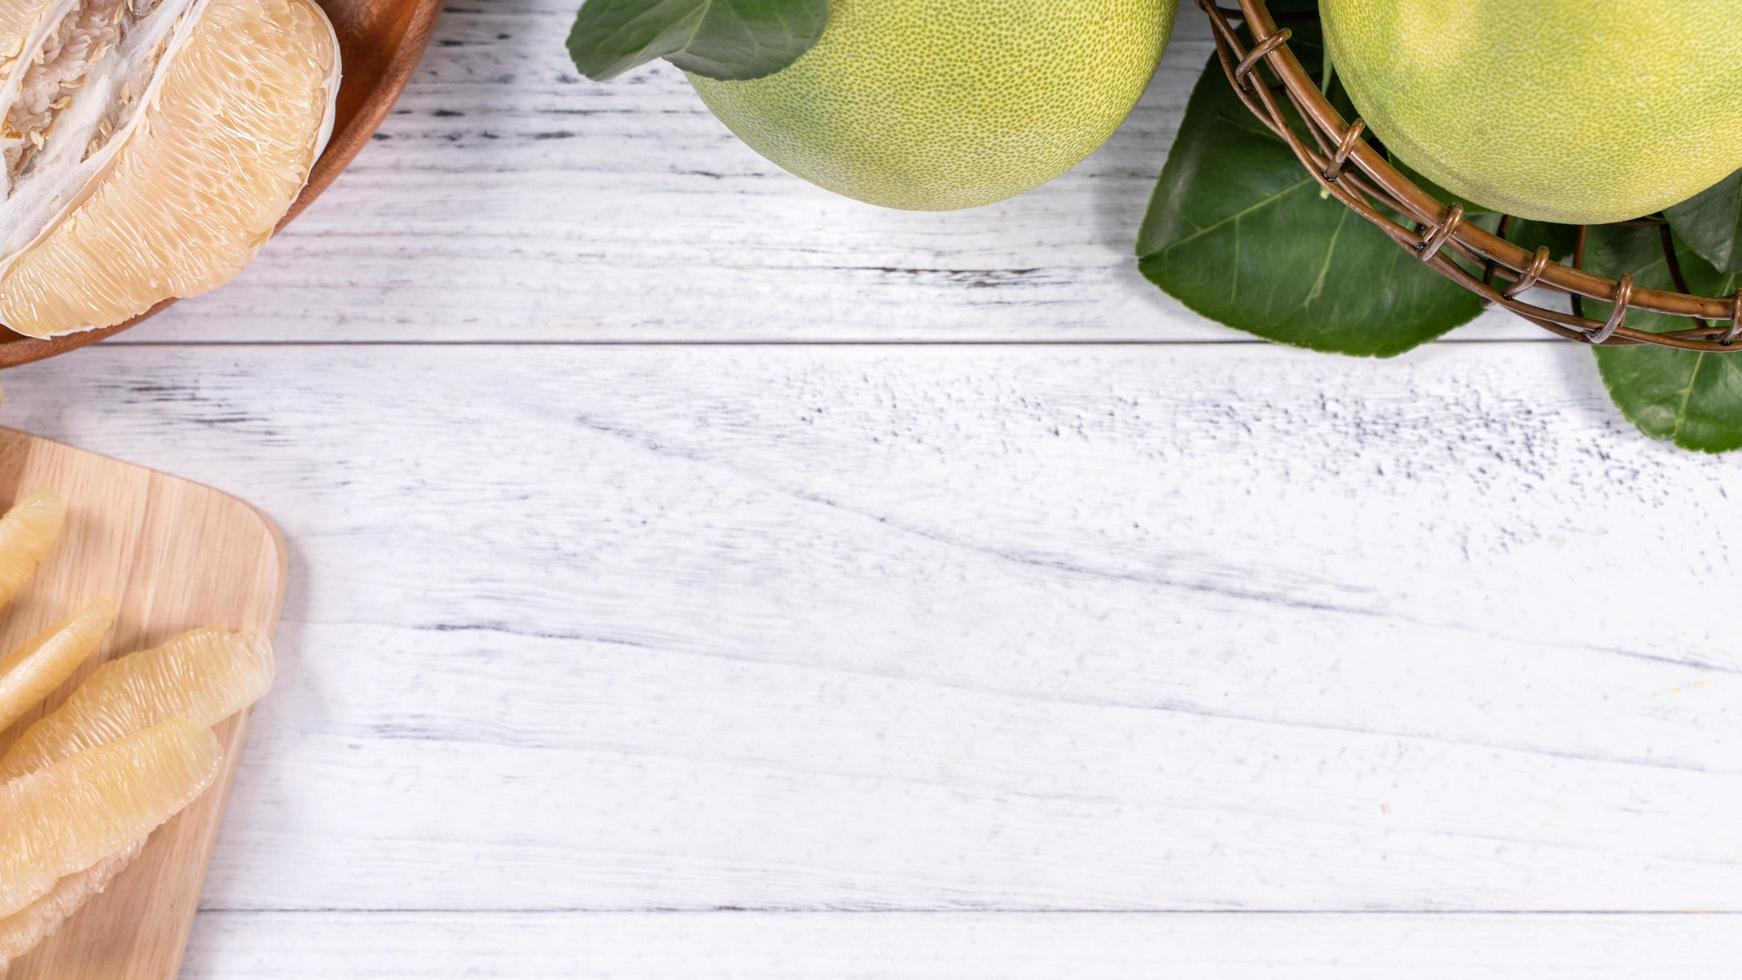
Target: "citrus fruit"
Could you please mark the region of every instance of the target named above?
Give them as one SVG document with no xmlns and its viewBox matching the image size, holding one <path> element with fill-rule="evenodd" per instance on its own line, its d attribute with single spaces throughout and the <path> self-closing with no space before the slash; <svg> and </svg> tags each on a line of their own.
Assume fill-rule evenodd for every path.
<svg viewBox="0 0 1742 980">
<path fill-rule="evenodd" d="M 187 806 L 215 779 L 222 765 L 223 752 L 212 732 L 185 719 L 175 718 L 70 757 L 54 765 L 0 785 L 0 917 L 10 917 L 53 891 L 62 878 L 86 869 L 132 845 Z"/>
<path fill-rule="evenodd" d="M 66 509 L 64 504 L 53 492 L 41 491 L 26 497 L 18 502 L 0 518 L 0 606 L 9 603 L 33 576 L 38 565 L 49 553 L 58 538 L 65 519 Z"/>
<path fill-rule="evenodd" d="M 168 298 L 201 293 L 233 279 L 295 201 L 331 129 L 339 63 L 336 38 L 322 11 L 308 0 L 74 0 L 41 8 L 16 61 L 0 79 L 0 145 L 5 149 L 0 204 L 0 320 L 17 332 L 44 337 L 121 322 Z M 0 56 L 8 42 L 8 18 L 0 18 Z"/>
<path fill-rule="evenodd" d="M 10 78 L 17 63 L 22 59 L 31 39 L 47 12 L 53 6 L 53 0 L 17 0 L 0 5 L 0 79 Z"/>
<path fill-rule="evenodd" d="M 0 731 L 4 731 L 66 681 L 97 648 L 113 623 L 116 609 L 108 601 L 99 599 L 71 618 L 42 632 L 12 653 L 0 658 Z"/>
<path fill-rule="evenodd" d="M 270 645 L 254 635 L 202 629 L 183 634 L 160 646 L 113 660 L 94 671 L 57 710 L 29 727 L 0 760 L 0 780 L 14 778 L 52 764 L 71 755 L 114 740 L 173 717 L 184 717 L 203 727 L 211 727 L 259 700 L 271 686 L 275 668 Z"/>
<path fill-rule="evenodd" d="M 1391 152 L 1445 189 L 1498 212 L 1562 223 L 1603 223 L 1639 217 L 1687 199 L 1742 167 L 1742 45 L 1735 3 L 1724 0 L 1602 0 L 1459 0 L 1320 0 L 1322 22 L 1335 69 L 1361 116 Z"/>
<path fill-rule="evenodd" d="M 4 970 L 10 961 L 28 952 L 51 934 L 89 900 L 106 889 L 143 849 L 143 838 L 118 853 L 105 858 L 87 869 L 61 879 L 50 892 L 13 915 L 0 920 L 0 971 Z"/>
<path fill-rule="evenodd" d="M 1133 109 L 1155 70 L 1171 31 L 1178 0 L 831 0 L 828 25 L 818 43 L 789 67 L 762 79 L 723 82 L 692 75 L 690 80 L 708 107 L 741 139 L 778 165 L 827 189 L 874 204 L 912 210 L 945 210 L 983 205 L 1032 189 L 1068 170 L 1103 143 Z"/>
<path fill-rule="evenodd" d="M 14 778 L 45 767 L 85 749 L 174 716 L 211 726 L 255 702 L 269 689 L 275 668 L 269 645 L 252 636 L 207 629 L 188 632 L 161 646 L 112 661 L 95 671 L 56 712 L 30 728 L 0 762 L 0 780 Z M 0 918 L 0 964 L 33 948 L 90 898 L 100 893 L 143 848 L 143 837 L 120 853 L 60 881 L 51 893 L 9 918 Z"/>
</svg>

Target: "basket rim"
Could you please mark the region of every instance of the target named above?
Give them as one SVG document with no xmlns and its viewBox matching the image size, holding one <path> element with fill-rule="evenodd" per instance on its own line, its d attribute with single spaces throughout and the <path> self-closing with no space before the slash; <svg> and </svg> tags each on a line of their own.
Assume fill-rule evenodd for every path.
<svg viewBox="0 0 1742 980">
<path fill-rule="evenodd" d="M 1555 261 L 1546 248 L 1529 252 L 1500 236 L 1465 220 L 1462 204 L 1441 202 L 1395 168 L 1367 139 L 1363 120 L 1345 120 L 1317 86 L 1288 45 L 1293 32 L 1279 26 L 1263 0 L 1237 0 L 1238 8 L 1219 6 L 1216 0 L 1197 0 L 1211 21 L 1218 57 L 1237 95 L 1262 124 L 1288 143 L 1303 166 L 1324 189 L 1434 269 L 1480 297 L 1562 337 L 1611 346 L 1651 345 L 1714 353 L 1742 352 L 1742 295 L 1719 299 L 1689 293 L 1674 262 L 1667 226 L 1659 219 L 1642 219 L 1662 226 L 1677 291 L 1635 285 L 1630 274 L 1614 280 L 1580 269 L 1587 230 L 1581 226 L 1573 264 Z M 1627 313 L 1634 310 L 1693 319 L 1693 328 L 1656 334 L 1626 325 Z M 1572 297 L 1572 312 L 1542 307 L 1520 297 L 1532 286 L 1548 289 Z M 1280 93 L 1306 124 L 1310 139 L 1298 134 L 1281 112 Z M 1611 304 L 1612 310 L 1603 322 L 1583 316 L 1583 299 Z M 1451 260 L 1458 255 L 1484 269 L 1479 277 Z M 1258 74 L 1261 64 L 1274 75 L 1282 90 L 1278 93 Z M 1405 228 L 1381 209 L 1388 208 L 1418 224 Z M 1241 20 L 1252 43 L 1245 45 L 1231 20 Z"/>
</svg>

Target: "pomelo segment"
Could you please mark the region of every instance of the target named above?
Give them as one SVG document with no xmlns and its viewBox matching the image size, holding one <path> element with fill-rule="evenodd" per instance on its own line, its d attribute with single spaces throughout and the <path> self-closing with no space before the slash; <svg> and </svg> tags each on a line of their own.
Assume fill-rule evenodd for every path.
<svg viewBox="0 0 1742 980">
<path fill-rule="evenodd" d="M 0 520 L 0 607 L 8 604 L 33 576 L 39 563 L 49 554 L 58 538 L 65 520 L 66 508 L 58 496 L 49 491 L 39 491 L 19 500 Z"/>
<path fill-rule="evenodd" d="M 275 663 L 268 643 L 253 636 L 206 629 L 186 633 L 157 648 L 129 655 L 97 669 L 59 710 L 31 728 L 0 762 L 0 781 L 40 770 L 87 747 L 171 717 L 190 717 L 205 725 L 213 725 L 257 701 L 271 685 Z M 142 838 L 117 855 L 59 881 L 51 893 L 10 918 L 0 918 L 0 970 L 7 959 L 26 953 L 105 887 L 144 847 Z"/>
<path fill-rule="evenodd" d="M 208 729 L 259 700 L 270 688 L 276 668 L 270 645 L 258 636 L 203 629 L 186 633 L 158 647 L 119 658 L 95 670 L 60 708 L 27 729 L 0 761 L 0 780 L 14 778 L 171 718 L 180 716 Z"/>
<path fill-rule="evenodd" d="M 76 671 L 97 649 L 113 623 L 116 612 L 110 601 L 99 599 L 71 618 L 42 632 L 12 653 L 0 658 L 0 731 L 4 731 L 50 695 Z"/>
<path fill-rule="evenodd" d="M 92 898 L 103 892 L 144 848 L 143 838 L 123 850 L 78 873 L 62 878 L 49 893 L 10 917 L 0 920 L 0 971 L 5 970 L 11 961 L 35 948 Z"/>
<path fill-rule="evenodd" d="M 0 90 L 14 78 L 24 59 L 25 50 L 35 47 L 31 42 L 45 27 L 55 4 L 54 0 L 10 0 L 0 6 Z"/>
<path fill-rule="evenodd" d="M 44 24 L 26 45 L 25 55 L 0 88 L 0 151 L 4 152 L 0 186 L 0 259 L 8 261 L 53 226 L 111 166 L 115 151 L 139 125 L 146 105 L 154 98 L 169 55 L 179 47 L 207 0 L 57 0 Z"/>
<path fill-rule="evenodd" d="M 96 62 L 58 109 L 46 136 L 18 149 L 42 157 L 19 165 L 11 197 L 0 204 L 0 321 L 20 333 L 46 337 L 118 323 L 172 297 L 196 295 L 234 279 L 294 202 L 331 130 L 339 67 L 337 41 L 325 16 L 311 0 L 155 0 L 110 48 L 87 44 L 86 56 Z M 116 0 L 78 0 L 82 9 L 99 8 Z M 14 109 L 33 89 L 13 94 Z M 41 128 L 42 107 L 29 124 Z"/>
<path fill-rule="evenodd" d="M 0 917 L 10 917 L 54 891 L 61 879 L 89 868 L 139 841 L 194 801 L 219 774 L 224 756 L 216 737 L 207 729 L 180 717 L 70 757 L 50 767 L 0 785 Z"/>
</svg>

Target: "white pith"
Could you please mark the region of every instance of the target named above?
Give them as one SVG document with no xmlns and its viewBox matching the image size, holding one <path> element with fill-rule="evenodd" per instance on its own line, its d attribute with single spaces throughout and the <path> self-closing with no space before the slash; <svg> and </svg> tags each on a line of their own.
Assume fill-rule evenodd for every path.
<svg viewBox="0 0 1742 980">
<path fill-rule="evenodd" d="M 61 226 L 100 185 L 119 155 L 152 114 L 175 63 L 197 31 L 210 0 L 57 0 L 43 12 L 14 61 L 0 50 L 0 277 L 4 277 L 17 261 Z M 106 46 L 80 31 L 69 31 L 83 46 L 66 45 L 61 53 L 89 58 L 80 83 L 55 100 L 45 98 L 57 78 L 81 74 L 41 55 L 52 52 L 62 24 L 84 12 L 87 21 L 110 24 L 98 11 L 114 12 L 125 29 L 117 42 Z M 332 67 L 322 85 L 326 107 L 320 128 L 311 144 L 304 177 L 324 149 L 333 130 L 340 70 L 337 39 L 330 22 L 312 0 L 291 0 L 310 9 L 332 38 Z M 6 126 L 21 119 L 30 126 Z M 32 128 L 43 134 L 32 140 Z M 0 310 L 0 323 L 10 319 Z M 80 329 L 106 325 L 94 322 Z"/>
<path fill-rule="evenodd" d="M 22 253 L 77 206 L 139 125 L 167 77 L 167 69 L 191 35 L 208 0 L 159 0 L 84 74 L 84 81 L 55 119 L 45 141 L 15 183 L 8 172 L 0 172 L 0 275 Z M 0 95 L 0 120 L 10 117 L 36 54 L 65 17 L 75 14 L 83 0 L 61 0 L 52 11 L 47 23 L 34 33 L 28 55 L 20 58 Z M 124 85 L 140 88 L 139 79 L 148 79 L 120 114 L 111 134 L 96 153 L 86 153 L 104 120 L 109 119 Z"/>
</svg>

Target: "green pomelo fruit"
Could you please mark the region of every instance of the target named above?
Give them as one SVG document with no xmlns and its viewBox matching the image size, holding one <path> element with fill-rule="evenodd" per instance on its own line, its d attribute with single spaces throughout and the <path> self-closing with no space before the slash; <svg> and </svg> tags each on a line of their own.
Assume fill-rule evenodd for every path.
<svg viewBox="0 0 1742 980">
<path fill-rule="evenodd" d="M 721 82 L 691 75 L 690 80 L 712 111 L 745 142 L 781 167 L 830 190 L 878 205 L 911 210 L 947 210 L 988 204 L 1039 186 L 1071 168 L 1105 142 L 1132 110 L 1153 74 L 1171 31 L 1178 0 L 832 0 L 829 23 L 819 43 L 790 67 L 763 79 Z"/>
<path fill-rule="evenodd" d="M 1478 204 L 1523 217 L 1563 223 L 1604 223 L 1638 217 L 1690 198 L 1742 166 L 1742 4 L 1730 0 L 1321 0 L 1320 11 L 1333 64 L 1363 119 L 1393 153 L 1428 178 Z"/>
</svg>

